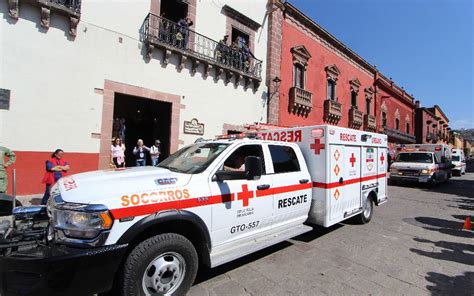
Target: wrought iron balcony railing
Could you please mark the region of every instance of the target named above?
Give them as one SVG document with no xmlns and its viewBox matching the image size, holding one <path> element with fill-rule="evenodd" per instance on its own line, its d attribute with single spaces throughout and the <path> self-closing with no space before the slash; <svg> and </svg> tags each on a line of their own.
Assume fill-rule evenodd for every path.
<svg viewBox="0 0 474 296">
<path fill-rule="evenodd" d="M 77 26 L 80 18 L 81 12 L 81 0 L 30 0 L 24 2 L 38 7 L 39 7 L 41 19 L 40 20 L 40 24 L 43 28 L 48 29 L 50 25 L 51 12 L 55 12 L 59 14 L 63 15 L 69 18 L 70 23 L 69 34 L 72 36 L 76 36 L 77 32 Z M 11 18 L 18 19 L 19 17 L 19 0 L 8 0 L 8 11 Z"/>
<path fill-rule="evenodd" d="M 250 79 L 259 84 L 261 81 L 262 61 L 254 57 L 250 50 L 246 50 L 225 44 L 214 40 L 160 16 L 149 13 L 144 22 L 142 28 L 142 41 L 146 43 L 148 47 L 148 56 L 151 57 L 153 48 L 158 47 L 164 49 L 164 55 L 163 62 L 166 64 L 171 53 L 176 53 L 180 58 L 180 68 L 184 68 L 184 61 L 188 59 L 192 60 L 192 72 L 195 73 L 197 67 L 201 64 L 205 64 L 205 77 L 213 66 L 216 70 L 216 76 L 217 80 L 223 73 L 225 81 L 229 82 L 232 77 L 236 77 L 236 79 L 247 78 L 246 82 Z"/>
<path fill-rule="evenodd" d="M 50 3 L 59 7 L 61 6 L 65 8 L 70 9 L 77 13 L 80 13 L 81 11 L 81 0 L 39 0 L 39 2 L 43 2 Z"/>
</svg>

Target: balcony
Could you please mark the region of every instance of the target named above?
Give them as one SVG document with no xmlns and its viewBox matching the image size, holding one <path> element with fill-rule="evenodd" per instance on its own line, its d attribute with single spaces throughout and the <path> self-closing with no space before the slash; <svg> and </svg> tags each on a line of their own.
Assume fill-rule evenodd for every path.
<svg viewBox="0 0 474 296">
<path fill-rule="evenodd" d="M 75 37 L 77 33 L 77 26 L 80 18 L 81 12 L 81 0 L 30 0 L 26 2 L 36 6 L 40 7 L 41 11 L 41 19 L 40 24 L 42 28 L 48 29 L 50 25 L 50 19 L 51 11 L 56 12 L 69 18 L 70 23 L 69 34 Z M 8 6 L 10 18 L 19 19 L 19 0 L 8 0 Z"/>
<path fill-rule="evenodd" d="M 364 130 L 374 132 L 376 131 L 376 120 L 375 116 L 367 114 L 365 114 L 364 117 Z"/>
<path fill-rule="evenodd" d="M 357 109 L 357 107 L 352 106 L 349 110 L 349 126 L 354 129 L 359 129 L 362 125 L 364 121 L 364 116 L 363 112 Z"/>
<path fill-rule="evenodd" d="M 148 59 L 152 59 L 154 47 L 162 50 L 163 53 L 162 64 L 167 65 L 172 54 L 178 55 L 178 62 L 177 67 L 179 71 L 183 69 L 186 61 L 191 60 L 191 74 L 194 75 L 202 64 L 203 66 L 203 74 L 205 78 L 211 73 L 211 69 L 214 69 L 214 78 L 217 82 L 221 77 L 226 85 L 233 80 L 236 86 L 242 81 L 246 90 L 252 83 L 254 90 L 258 89 L 261 82 L 262 61 L 255 58 L 241 50 L 230 47 L 198 33 L 192 30 L 187 29 L 167 19 L 154 14 L 150 13 L 145 19 L 141 29 L 141 37 L 146 46 L 146 55 Z"/>
<path fill-rule="evenodd" d="M 312 93 L 308 91 L 298 87 L 290 87 L 289 104 L 289 112 L 300 115 L 307 116 L 311 112 L 312 108 Z"/>
<path fill-rule="evenodd" d="M 342 104 L 334 100 L 330 100 L 328 99 L 324 101 L 324 121 L 328 123 L 335 124 L 337 124 L 342 117 Z"/>
<path fill-rule="evenodd" d="M 383 133 L 384 133 L 389 137 L 389 141 L 391 140 L 395 142 L 409 144 L 416 143 L 416 139 L 415 136 L 405 133 L 396 129 L 386 128 L 384 128 Z"/>
</svg>

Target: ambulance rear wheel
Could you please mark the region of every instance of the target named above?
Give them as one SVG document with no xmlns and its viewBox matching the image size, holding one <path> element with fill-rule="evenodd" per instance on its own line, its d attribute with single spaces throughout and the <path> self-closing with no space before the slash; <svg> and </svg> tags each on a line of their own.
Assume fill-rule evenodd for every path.
<svg viewBox="0 0 474 296">
<path fill-rule="evenodd" d="M 173 233 L 169 233 L 154 236 L 138 244 L 129 255 L 124 265 L 124 272 L 122 280 L 121 295 L 185 295 L 193 283 L 197 272 L 198 258 L 196 251 L 192 243 L 185 237 L 181 235 Z"/>
<path fill-rule="evenodd" d="M 372 195 L 369 195 L 365 200 L 363 206 L 363 210 L 361 214 L 360 214 L 358 218 L 358 222 L 361 224 L 365 224 L 369 222 L 370 222 L 371 218 L 372 218 L 374 205 L 372 197 Z"/>
</svg>

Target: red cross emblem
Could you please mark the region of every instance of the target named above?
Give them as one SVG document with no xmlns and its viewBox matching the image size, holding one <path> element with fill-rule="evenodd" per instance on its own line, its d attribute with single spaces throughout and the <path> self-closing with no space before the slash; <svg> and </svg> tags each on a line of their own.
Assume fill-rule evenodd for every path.
<svg viewBox="0 0 474 296">
<path fill-rule="evenodd" d="M 237 199 L 243 201 L 243 206 L 245 207 L 249 205 L 249 199 L 254 197 L 254 191 L 250 191 L 248 190 L 248 186 L 249 185 L 246 184 L 242 185 L 242 192 L 237 193 Z"/>
<path fill-rule="evenodd" d="M 385 160 L 384 155 L 382 152 L 380 159 L 381 160 L 381 164 L 384 164 L 384 158 Z"/>
<path fill-rule="evenodd" d="M 320 139 L 315 139 L 314 143 L 310 145 L 310 149 L 313 149 L 315 154 L 318 155 L 319 155 L 321 150 L 325 148 L 324 144 L 322 144 L 320 143 Z"/>
<path fill-rule="evenodd" d="M 352 166 L 353 168 L 356 161 L 356 157 L 355 159 L 354 153 L 352 153 L 351 158 L 349 160 Z"/>
</svg>

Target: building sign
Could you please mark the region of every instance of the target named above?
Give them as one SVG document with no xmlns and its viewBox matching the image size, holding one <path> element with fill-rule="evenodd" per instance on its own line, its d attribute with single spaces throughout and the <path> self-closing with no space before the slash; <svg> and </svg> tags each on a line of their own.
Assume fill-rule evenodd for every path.
<svg viewBox="0 0 474 296">
<path fill-rule="evenodd" d="M 9 110 L 10 100 L 10 90 L 4 89 L 0 89 L 0 110 Z"/>
<path fill-rule="evenodd" d="M 184 121 L 184 133 L 187 134 L 203 135 L 204 133 L 204 125 L 203 123 L 199 123 L 197 119 L 195 118 L 194 118 L 190 121 Z"/>
</svg>

